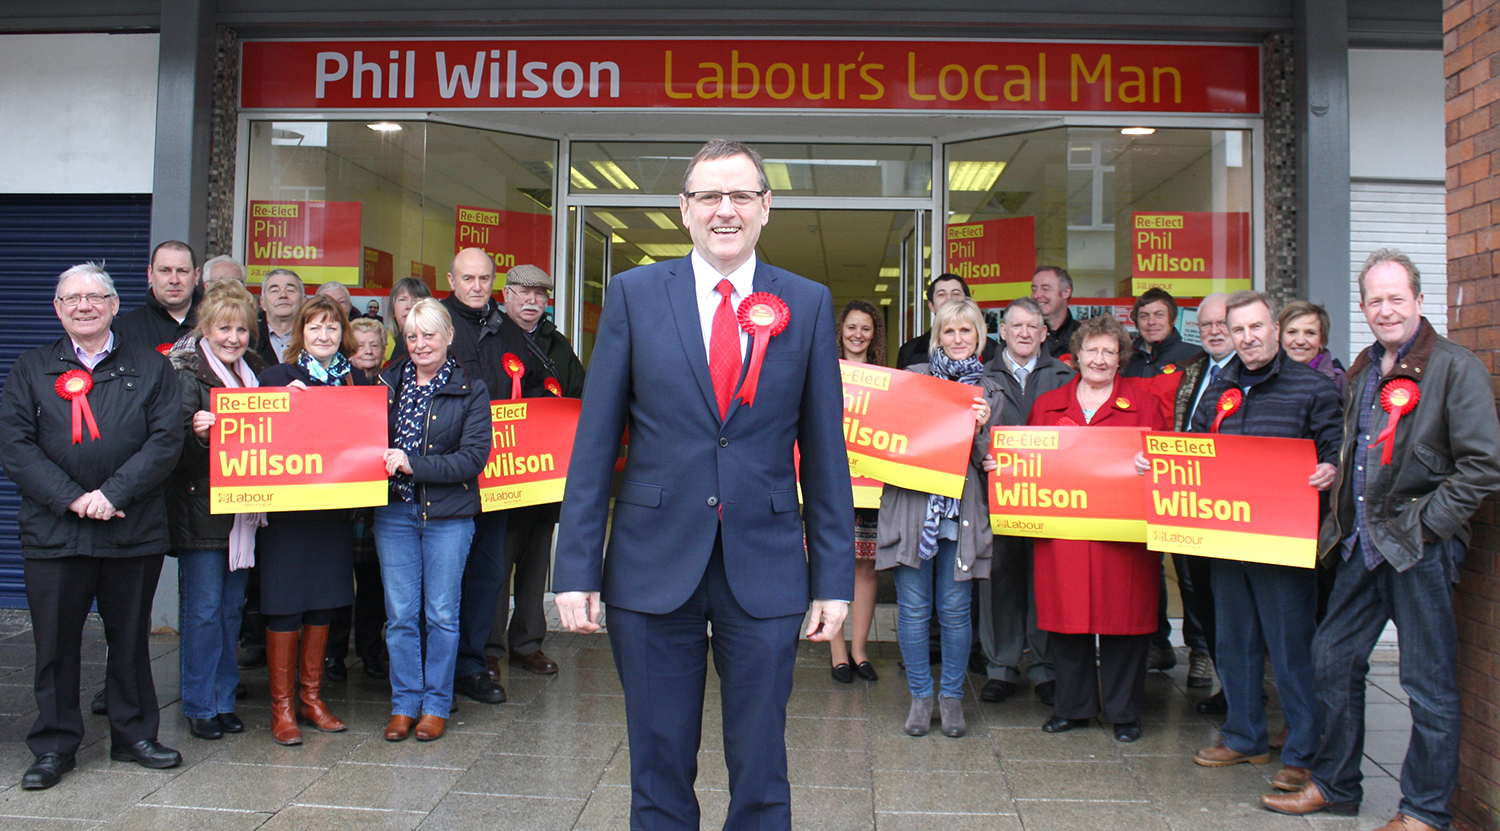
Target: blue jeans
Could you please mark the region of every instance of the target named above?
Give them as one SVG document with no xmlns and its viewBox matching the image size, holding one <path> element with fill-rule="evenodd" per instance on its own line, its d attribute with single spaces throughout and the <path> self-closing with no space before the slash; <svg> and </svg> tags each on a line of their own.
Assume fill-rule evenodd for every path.
<svg viewBox="0 0 1500 831">
<path fill-rule="evenodd" d="M 910 691 L 914 698 L 933 696 L 933 682 L 929 660 L 929 630 L 935 602 L 940 629 L 941 659 L 940 696 L 946 698 L 962 698 L 967 664 L 972 638 L 970 615 L 971 592 L 969 583 L 954 580 L 957 541 L 939 539 L 937 552 L 931 560 L 920 561 L 920 567 L 897 566 L 894 576 L 898 606 L 897 633 Z"/>
<path fill-rule="evenodd" d="M 179 584 L 180 682 L 184 716 L 189 718 L 206 719 L 235 710 L 235 689 L 239 682 L 236 650 L 249 570 L 229 571 L 228 552 L 224 549 L 178 551 Z"/>
<path fill-rule="evenodd" d="M 1317 580 L 1315 569 L 1217 559 L 1211 565 L 1217 639 L 1215 659 L 1229 711 L 1222 732 L 1224 746 L 1239 753 L 1258 755 L 1267 753 L 1269 740 L 1264 700 L 1264 667 L 1268 653 L 1289 732 L 1281 756 L 1284 766 L 1309 767 L 1319 745 L 1322 727 L 1314 683 L 1312 640 L 1316 628 Z"/>
<path fill-rule="evenodd" d="M 416 718 L 423 714 L 447 719 L 452 707 L 454 672 L 458 643 L 458 623 L 462 578 L 474 527 L 473 518 L 423 520 L 419 506 L 399 501 L 375 509 L 374 531 L 380 563 L 388 622 L 386 637 L 392 693 L 392 714 Z M 425 618 L 425 645 L 419 618 Z"/>
<path fill-rule="evenodd" d="M 1326 725 L 1324 742 L 1311 767 L 1314 781 L 1329 802 L 1361 802 L 1366 682 L 1370 655 L 1387 621 L 1394 621 L 1400 635 L 1400 681 L 1409 698 L 1413 725 L 1402 769 L 1400 811 L 1438 829 L 1449 829 L 1453 819 L 1448 806 L 1455 789 L 1460 753 L 1460 699 L 1456 676 L 1457 633 L 1452 601 L 1454 584 L 1466 549 L 1456 540 L 1424 545 L 1423 558 L 1403 573 L 1384 563 L 1372 572 L 1363 565 L 1363 553 L 1358 546 L 1349 560 L 1337 562 L 1335 581 L 1325 618 L 1314 639 L 1317 687 Z"/>
<path fill-rule="evenodd" d="M 474 531 L 462 577 L 462 602 L 459 621 L 460 632 L 456 670 L 457 677 L 468 677 L 488 671 L 485 649 L 503 594 L 508 608 L 508 595 L 505 590 L 509 581 L 506 565 L 506 545 L 508 526 L 508 512 L 499 511 L 480 514 L 472 521 Z"/>
</svg>

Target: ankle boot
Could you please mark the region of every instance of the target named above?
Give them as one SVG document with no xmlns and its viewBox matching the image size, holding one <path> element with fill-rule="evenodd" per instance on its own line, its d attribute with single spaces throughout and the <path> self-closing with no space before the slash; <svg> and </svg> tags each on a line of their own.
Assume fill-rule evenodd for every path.
<svg viewBox="0 0 1500 831">
<path fill-rule="evenodd" d="M 303 742 L 297 725 L 293 707 L 298 669 L 298 632 L 280 632 L 268 630 L 266 634 L 266 660 L 269 674 L 272 720 L 272 733 L 274 741 L 283 745 L 297 745 Z"/>
<path fill-rule="evenodd" d="M 319 730 L 325 732 L 341 732 L 347 729 L 347 725 L 329 711 L 320 696 L 325 653 L 329 629 L 328 625 L 315 626 L 304 626 L 301 631 L 300 674 L 301 689 L 299 698 L 298 715 Z"/>
<path fill-rule="evenodd" d="M 930 729 L 933 709 L 936 696 L 929 696 L 925 697 L 913 697 L 908 717 L 905 724 L 905 732 L 911 736 L 926 736 Z"/>
</svg>

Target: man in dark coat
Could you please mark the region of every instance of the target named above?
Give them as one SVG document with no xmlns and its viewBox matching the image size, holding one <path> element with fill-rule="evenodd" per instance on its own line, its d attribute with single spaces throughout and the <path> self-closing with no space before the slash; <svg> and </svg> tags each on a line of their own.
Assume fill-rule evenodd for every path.
<svg viewBox="0 0 1500 831">
<path fill-rule="evenodd" d="M 1152 378 L 1158 375 L 1179 372 L 1189 362 L 1201 353 L 1201 349 L 1183 340 L 1176 328 L 1178 313 L 1177 303 L 1171 294 L 1159 288 L 1150 288 L 1137 299 L 1130 315 L 1138 333 L 1129 362 L 1121 372 L 1124 377 Z"/>
<path fill-rule="evenodd" d="M 938 308 L 951 300 L 970 297 L 970 290 L 966 281 L 958 275 L 945 272 L 933 279 L 927 289 L 927 296 L 929 313 L 935 315 Z M 895 367 L 902 368 L 927 362 L 932 333 L 929 329 L 921 334 L 909 340 L 900 347 Z M 984 340 L 982 358 L 987 362 L 994 358 L 999 344 L 986 336 Z"/>
<path fill-rule="evenodd" d="M 1031 297 L 1041 309 L 1044 317 L 1047 335 L 1043 348 L 1052 358 L 1062 359 L 1071 354 L 1071 339 L 1081 322 L 1070 313 L 1070 300 L 1073 294 L 1073 280 L 1067 270 L 1057 266 L 1041 265 L 1034 272 L 1031 285 Z"/>
<path fill-rule="evenodd" d="M 67 336 L 18 357 L 0 395 L 0 462 L 23 496 L 18 519 L 36 654 L 34 687 L 39 713 L 26 741 L 37 759 L 21 780 L 24 789 L 52 788 L 72 768 L 85 731 L 79 705 L 81 633 L 90 608 L 95 602 L 104 621 L 108 651 L 106 675 L 112 758 L 158 769 L 180 765 L 181 754 L 158 743 L 159 710 L 151 673 L 148 637 L 151 605 L 169 539 L 163 483 L 175 467 L 183 442 L 178 383 L 166 359 L 147 346 L 119 338 L 110 330 L 119 301 L 109 274 L 87 263 L 67 270 L 58 281 L 54 307 Z"/>
<path fill-rule="evenodd" d="M 507 622 L 508 602 L 497 603 L 487 647 L 492 674 L 497 674 L 499 659 L 508 655 L 512 664 L 539 675 L 556 674 L 559 666 L 541 650 L 546 628 L 544 601 L 554 531 L 558 518 L 558 504 L 552 503 L 509 510 L 503 578 L 510 578 L 515 607 Z M 578 398 L 582 395 L 584 370 L 568 341 L 545 314 L 554 280 L 543 270 L 532 264 L 515 265 L 506 275 L 503 309 L 498 335 L 507 352 L 521 357 L 525 368 L 522 380 L 522 398 L 553 397 L 547 381 L 556 381 L 557 396 Z"/>
<path fill-rule="evenodd" d="M 158 245 L 153 251 L 148 272 L 149 291 L 144 306 L 119 316 L 113 323 L 114 332 L 124 340 L 166 354 L 179 339 L 191 333 L 196 325 L 196 307 L 203 297 L 199 282 L 200 274 L 195 252 L 188 244 L 178 241 L 167 241 Z"/>
</svg>

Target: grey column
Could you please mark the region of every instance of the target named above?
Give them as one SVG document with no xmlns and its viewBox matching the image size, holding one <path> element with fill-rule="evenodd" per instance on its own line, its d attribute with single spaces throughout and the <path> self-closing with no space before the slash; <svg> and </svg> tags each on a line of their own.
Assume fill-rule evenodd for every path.
<svg viewBox="0 0 1500 831">
<path fill-rule="evenodd" d="M 1297 100 L 1296 120 L 1299 137 L 1297 157 L 1296 271 L 1298 276 L 1298 295 L 1325 304 L 1333 318 L 1327 345 L 1335 356 L 1348 355 L 1349 331 L 1346 314 L 1350 268 L 1350 183 L 1348 61 L 1348 0 L 1293 0 L 1295 48 L 1294 53 Z"/>
<path fill-rule="evenodd" d="M 208 178 L 214 61 L 214 36 L 215 0 L 162 0 L 151 233 L 151 245 L 170 239 L 185 241 L 203 253 L 207 229 Z"/>
</svg>

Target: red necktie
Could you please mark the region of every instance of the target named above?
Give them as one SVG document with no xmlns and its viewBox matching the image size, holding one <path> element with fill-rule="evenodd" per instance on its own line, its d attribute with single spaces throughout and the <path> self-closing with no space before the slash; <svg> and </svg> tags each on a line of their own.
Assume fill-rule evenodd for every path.
<svg viewBox="0 0 1500 831">
<path fill-rule="evenodd" d="M 729 279 L 722 279 L 716 287 L 723 297 L 714 312 L 710 340 L 710 370 L 721 418 L 726 418 L 742 363 L 737 317 L 730 298 L 733 287 Z"/>
</svg>

